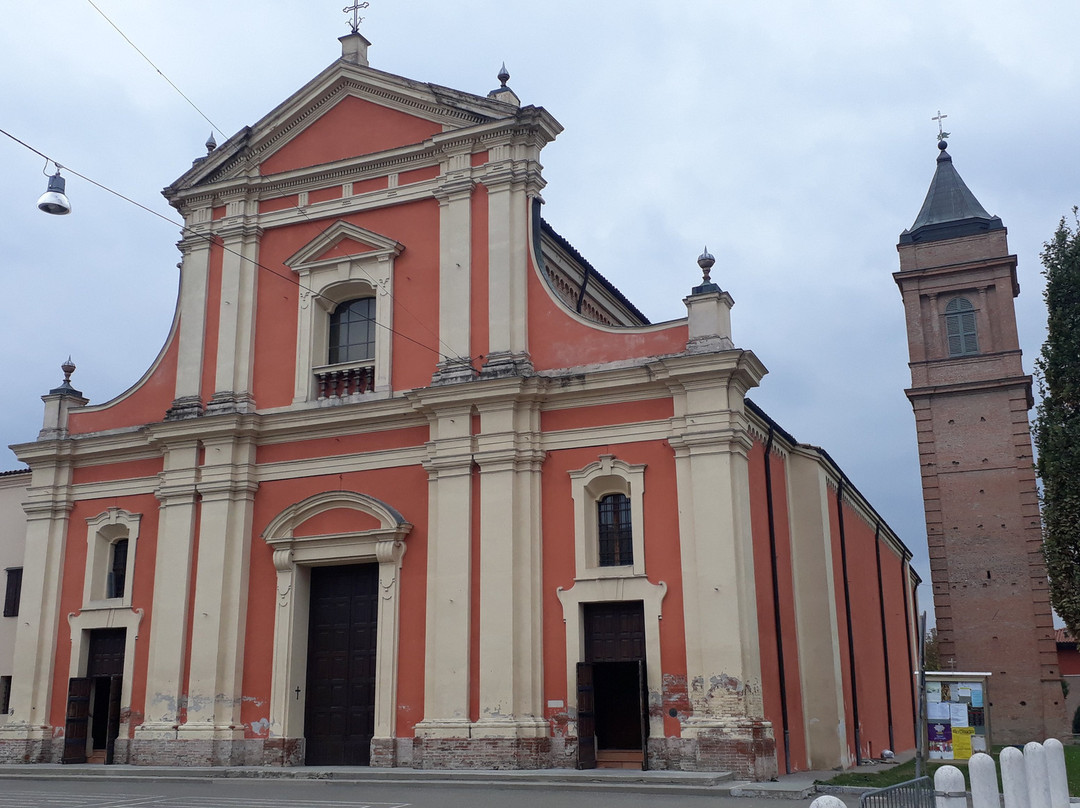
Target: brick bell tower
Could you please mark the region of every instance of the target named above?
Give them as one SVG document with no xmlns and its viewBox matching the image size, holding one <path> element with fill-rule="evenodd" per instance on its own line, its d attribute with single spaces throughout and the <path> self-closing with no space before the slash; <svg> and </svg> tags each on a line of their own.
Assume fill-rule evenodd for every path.
<svg viewBox="0 0 1080 808">
<path fill-rule="evenodd" d="M 900 272 L 893 273 L 905 306 L 912 385 L 906 392 L 915 414 L 935 609 L 942 663 L 946 670 L 990 672 L 991 731 L 994 743 L 1022 743 L 1060 735 L 1066 727 L 1046 573 L 1041 552 L 1041 526 L 1028 417 L 1032 404 L 1032 378 L 1023 371 L 1013 300 L 1019 293 L 1015 255 L 1010 255 L 1001 218 L 989 215 L 955 171 L 945 140 L 940 141 L 935 175 L 915 223 L 899 239 Z"/>
</svg>

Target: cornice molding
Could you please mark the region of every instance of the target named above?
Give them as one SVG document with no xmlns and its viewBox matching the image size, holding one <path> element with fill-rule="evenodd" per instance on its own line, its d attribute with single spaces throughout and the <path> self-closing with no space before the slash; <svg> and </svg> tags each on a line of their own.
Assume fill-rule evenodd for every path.
<svg viewBox="0 0 1080 808">
<path fill-rule="evenodd" d="M 376 471 L 391 468 L 422 466 L 428 455 L 427 449 L 422 446 L 330 456 L 326 456 L 262 463 L 256 467 L 254 474 L 259 483 L 307 477 L 324 477 L 361 471 Z"/>
<path fill-rule="evenodd" d="M 992 390 L 1003 390 L 1011 388 L 1018 388 L 1026 391 L 1029 399 L 1033 378 L 1028 375 L 1002 377 L 947 384 L 919 386 L 905 389 L 905 393 L 909 399 L 914 400 L 920 398 L 943 395 L 963 395 Z"/>
<path fill-rule="evenodd" d="M 388 174 L 445 163 L 446 150 L 488 151 L 499 143 L 526 145 L 538 151 L 562 131 L 562 127 L 543 108 L 525 107 L 512 117 L 479 121 L 472 125 L 436 134 L 422 142 L 265 176 L 238 170 L 241 161 L 254 165 L 268 156 L 264 146 L 252 146 L 242 159 L 238 156 L 219 169 L 191 184 L 179 182 L 163 192 L 175 207 L 192 209 L 225 195 L 253 193 L 258 200 L 270 199 L 306 188 L 313 188 L 351 181 L 355 182 Z M 542 187 L 539 162 L 532 158 L 524 172 L 535 176 L 534 183 Z M 482 182 L 483 172 L 489 170 L 486 164 L 473 169 L 477 178 Z"/>
</svg>

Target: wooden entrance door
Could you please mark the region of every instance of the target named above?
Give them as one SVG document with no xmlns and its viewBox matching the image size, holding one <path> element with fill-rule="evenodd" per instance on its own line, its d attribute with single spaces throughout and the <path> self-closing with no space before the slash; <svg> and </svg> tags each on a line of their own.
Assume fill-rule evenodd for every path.
<svg viewBox="0 0 1080 808">
<path fill-rule="evenodd" d="M 69 679 L 63 758 L 63 763 L 74 764 L 87 762 L 87 746 L 92 680 L 86 676 Z"/>
<path fill-rule="evenodd" d="M 643 605 L 641 601 L 627 601 L 584 604 L 585 660 L 593 662 L 619 662 L 646 659 Z"/>
<path fill-rule="evenodd" d="M 112 763 L 115 743 L 119 733 L 121 698 L 126 638 L 126 629 L 99 629 L 90 631 L 87 664 L 87 675 L 69 680 L 63 763 L 86 763 L 88 746 L 105 752 L 105 763 Z"/>
<path fill-rule="evenodd" d="M 87 666 L 87 676 L 91 677 L 106 676 L 122 676 L 124 664 L 126 633 L 126 629 L 95 629 L 90 632 Z"/>
<path fill-rule="evenodd" d="M 305 720 L 306 760 L 307 765 L 368 765 L 374 728 L 378 599 L 378 564 L 312 568 L 311 572 L 307 692 Z"/>
<path fill-rule="evenodd" d="M 577 769 L 596 769 L 595 704 L 593 678 L 593 665 L 589 662 L 578 662 L 577 667 L 577 711 L 578 757 Z"/>
<path fill-rule="evenodd" d="M 595 749 L 600 757 L 605 757 L 605 752 L 618 750 L 622 754 L 607 757 L 627 760 L 634 751 L 633 760 L 639 761 L 642 769 L 647 768 L 648 711 L 643 603 L 638 601 L 586 604 L 584 608 L 585 658 L 588 668 L 588 689 L 591 696 L 589 722 L 595 734 Z M 587 758 L 582 759 L 579 751 L 579 766 L 588 767 Z M 579 712 L 582 686 L 579 668 Z M 579 746 L 584 742 L 579 721 Z"/>
</svg>

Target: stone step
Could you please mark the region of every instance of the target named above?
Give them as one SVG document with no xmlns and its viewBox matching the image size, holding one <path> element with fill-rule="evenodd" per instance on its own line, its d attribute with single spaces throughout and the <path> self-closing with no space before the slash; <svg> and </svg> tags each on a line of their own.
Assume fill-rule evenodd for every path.
<svg viewBox="0 0 1080 808">
<path fill-rule="evenodd" d="M 619 787 L 625 785 L 703 789 L 714 790 L 724 788 L 734 782 L 733 773 L 726 772 L 641 771 L 639 758 L 635 769 L 599 769 L 585 770 L 563 769 L 513 770 L 423 770 L 406 768 L 225 766 L 219 767 L 167 767 L 120 764 L 107 766 L 95 765 L 30 764 L 0 766 L 0 779 L 84 779 L 98 777 L 149 779 L 198 779 L 235 778 L 299 780 L 306 779 L 330 780 L 342 782 L 391 783 L 401 782 L 462 784 L 497 783 L 504 785 L 581 785 Z"/>
<path fill-rule="evenodd" d="M 642 766 L 642 750 L 598 750 L 596 754 L 596 769 L 635 769 L 640 770 Z"/>
</svg>

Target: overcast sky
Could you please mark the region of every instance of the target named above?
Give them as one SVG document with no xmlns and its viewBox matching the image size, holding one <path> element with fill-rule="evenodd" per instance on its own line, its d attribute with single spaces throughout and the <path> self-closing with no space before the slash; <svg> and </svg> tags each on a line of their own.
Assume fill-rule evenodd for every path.
<svg viewBox="0 0 1080 808">
<path fill-rule="evenodd" d="M 1028 372 L 1045 333 L 1039 251 L 1063 214 L 1080 201 L 1078 48 L 1080 5 L 1074 2 L 940 2 L 607 0 L 516 3 L 505 0 L 373 0 L 362 26 L 375 68 L 480 94 L 493 90 L 503 60 L 522 103 L 546 107 L 566 129 L 544 152 L 546 219 L 655 322 L 685 315 L 682 299 L 701 277 L 695 261 L 705 243 L 718 259 L 712 278 L 734 296 L 734 342 L 755 352 L 771 371 L 751 397 L 801 441 L 824 446 L 914 552 L 919 573 L 929 578 L 913 419 L 904 391 L 909 382 L 902 302 L 891 275 L 898 267 L 895 243 L 918 213 L 936 163 L 936 111 L 944 111 L 955 166 L 985 208 L 1003 219 L 1019 263 L 1018 321 Z M 71 216 L 49 217 L 34 206 L 46 183 L 42 159 L 0 135 L 0 444 L 32 441 L 41 425 L 41 396 L 61 380 L 60 364 L 70 353 L 78 366 L 73 383 L 97 404 L 134 384 L 157 354 L 170 326 L 177 288 L 177 228 L 68 174 Z M 0 36 L 0 127 L 64 164 L 174 219 L 159 192 L 200 157 L 210 126 L 85 0 L 50 3 L 6 0 Z M 191 0 L 94 0 L 97 5 L 227 135 L 252 124 L 340 55 L 337 37 L 347 32 L 342 0 L 266 0 L 256 3 Z M 921 606 L 932 609 L 930 588 L 922 586 Z M 19 467 L 6 449 L 0 470 Z"/>
</svg>

